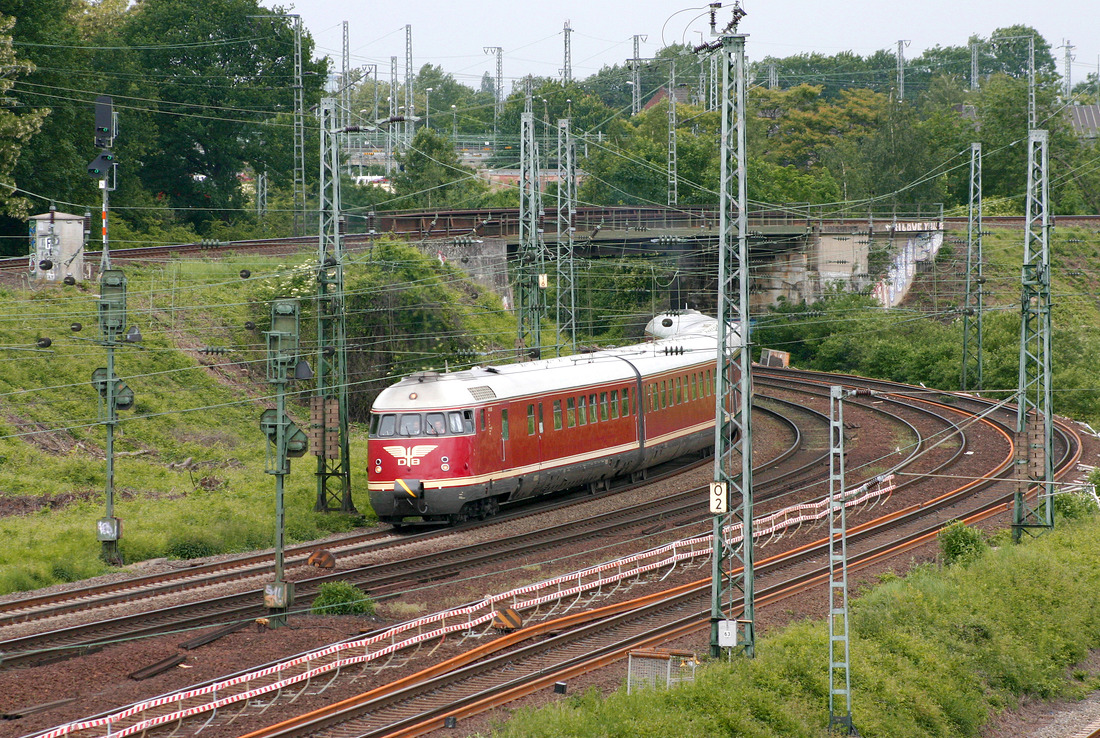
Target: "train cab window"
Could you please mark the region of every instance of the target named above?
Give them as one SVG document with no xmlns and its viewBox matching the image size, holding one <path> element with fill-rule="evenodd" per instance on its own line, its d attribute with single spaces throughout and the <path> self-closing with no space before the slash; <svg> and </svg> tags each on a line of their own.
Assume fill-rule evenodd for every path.
<svg viewBox="0 0 1100 738">
<path fill-rule="evenodd" d="M 422 420 L 420 414 L 417 413 L 413 414 L 402 414 L 400 418 L 399 427 L 399 436 L 420 436 L 422 431 Z"/>
<path fill-rule="evenodd" d="M 486 411 L 483 407 L 479 412 L 480 418 L 480 429 L 483 433 L 486 429 Z"/>
<path fill-rule="evenodd" d="M 527 415 L 528 435 L 534 435 L 536 427 L 534 405 L 530 403 L 527 407 Z"/>
<path fill-rule="evenodd" d="M 380 437 L 390 437 L 395 436 L 397 424 L 397 416 L 393 414 L 386 414 L 379 416 L 375 416 L 374 429 L 373 427 L 370 434 Z"/>
<path fill-rule="evenodd" d="M 448 413 L 448 429 L 451 434 L 462 434 L 466 429 L 466 425 L 463 420 L 463 413 L 454 411 Z M 470 431 L 472 431 L 472 419 L 470 425 Z"/>
<path fill-rule="evenodd" d="M 597 395 L 592 393 L 589 397 L 589 417 L 590 423 L 596 424 L 599 421 L 598 414 Z"/>
<path fill-rule="evenodd" d="M 445 417 L 443 413 L 426 413 L 425 431 L 426 435 L 446 435 L 446 430 Z"/>
<path fill-rule="evenodd" d="M 626 417 L 631 413 L 629 389 L 624 388 L 622 392 L 621 416 Z"/>
<path fill-rule="evenodd" d="M 571 397 L 567 398 L 566 417 L 567 427 L 572 428 L 576 426 L 576 418 L 575 399 Z"/>
<path fill-rule="evenodd" d="M 618 390 L 612 390 L 610 398 L 610 414 L 612 419 L 617 419 L 619 416 L 619 394 Z"/>
<path fill-rule="evenodd" d="M 501 409 L 501 430 L 502 440 L 509 440 L 509 428 L 508 409 Z"/>
<path fill-rule="evenodd" d="M 563 426 L 562 411 L 561 400 L 553 400 L 553 408 L 554 430 L 561 430 Z"/>
<path fill-rule="evenodd" d="M 603 392 L 600 396 L 600 421 L 606 421 L 609 419 L 608 398 L 608 392 Z"/>
<path fill-rule="evenodd" d="M 578 413 L 578 424 L 582 426 L 587 424 L 587 401 L 585 396 L 579 396 Z"/>
</svg>

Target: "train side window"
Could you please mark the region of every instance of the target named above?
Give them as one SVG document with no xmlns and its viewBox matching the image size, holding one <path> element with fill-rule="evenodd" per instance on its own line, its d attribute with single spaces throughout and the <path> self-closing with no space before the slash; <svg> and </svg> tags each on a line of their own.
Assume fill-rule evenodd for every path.
<svg viewBox="0 0 1100 738">
<path fill-rule="evenodd" d="M 534 435 L 536 427 L 534 405 L 530 403 L 527 407 L 527 415 L 528 435 Z"/>
<path fill-rule="evenodd" d="M 697 374 L 693 372 L 690 376 L 690 384 L 691 400 L 695 401 L 694 400 L 698 399 L 697 392 Z"/>
<path fill-rule="evenodd" d="M 631 413 L 630 402 L 630 398 L 629 389 L 624 388 L 622 392 L 622 398 L 621 415 L 626 418 Z"/>
<path fill-rule="evenodd" d="M 661 385 L 661 408 L 663 409 L 668 406 L 668 384 L 666 380 L 662 380 Z"/>
<path fill-rule="evenodd" d="M 562 417 L 562 411 L 561 400 L 553 400 L 553 406 L 554 428 L 556 430 L 561 430 L 563 426 Z"/>
<path fill-rule="evenodd" d="M 598 413 L 597 394 L 591 394 L 589 397 L 589 422 L 594 424 L 598 422 Z"/>
<path fill-rule="evenodd" d="M 483 407 L 479 412 L 480 418 L 480 429 L 483 433 L 486 429 L 486 411 Z"/>
<path fill-rule="evenodd" d="M 610 402 L 610 413 L 612 419 L 617 419 L 619 416 L 619 391 L 614 389 L 611 393 Z"/>
<path fill-rule="evenodd" d="M 575 399 L 571 397 L 567 399 L 566 419 L 568 428 L 572 428 L 576 426 L 576 418 Z"/>
<path fill-rule="evenodd" d="M 675 404 L 682 404 L 683 400 L 683 385 L 681 377 L 676 377 Z"/>
<path fill-rule="evenodd" d="M 502 440 L 509 440 L 509 428 L 508 409 L 501 409 L 501 434 Z"/>
<path fill-rule="evenodd" d="M 706 372 L 706 385 L 705 387 L 707 396 L 711 396 L 713 393 L 712 377 L 712 373 L 709 368 Z"/>
<path fill-rule="evenodd" d="M 587 424 L 587 402 L 585 396 L 580 396 L 578 403 L 578 424 L 582 426 Z"/>
<path fill-rule="evenodd" d="M 473 410 L 466 410 L 462 412 L 462 421 L 463 431 L 466 433 L 473 433 L 475 429 Z"/>
<path fill-rule="evenodd" d="M 377 424 L 377 429 L 375 435 L 382 437 L 391 437 L 395 435 L 396 429 L 396 415 L 391 414 L 381 415 L 381 417 Z"/>
<path fill-rule="evenodd" d="M 651 391 L 649 401 L 649 409 L 651 412 L 659 409 L 659 401 L 658 397 L 659 393 L 659 387 L 656 382 L 650 385 Z"/>
<path fill-rule="evenodd" d="M 606 421 L 609 419 L 608 396 L 607 391 L 600 394 L 600 421 Z"/>
<path fill-rule="evenodd" d="M 421 435 L 421 416 L 417 413 L 411 414 L 402 414 L 400 419 L 399 430 L 399 435 L 404 436 L 417 436 Z"/>
</svg>

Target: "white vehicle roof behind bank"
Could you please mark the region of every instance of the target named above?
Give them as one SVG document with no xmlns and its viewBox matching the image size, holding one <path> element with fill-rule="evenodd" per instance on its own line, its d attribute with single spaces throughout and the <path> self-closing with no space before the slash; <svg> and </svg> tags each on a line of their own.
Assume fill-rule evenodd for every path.
<svg viewBox="0 0 1100 738">
<path fill-rule="evenodd" d="M 681 313 L 667 313 L 656 316 L 646 327 L 646 333 L 655 338 L 645 343 L 571 356 L 506 365 L 481 367 L 447 373 L 421 372 L 405 378 L 380 393 L 372 408 L 374 412 L 385 412 L 444 408 L 503 399 L 512 399 L 612 382 L 635 380 L 634 366 L 644 376 L 662 373 L 705 361 L 717 362 L 717 320 L 692 310 Z M 739 336 L 733 333 L 728 340 L 731 345 L 739 343 Z"/>
</svg>

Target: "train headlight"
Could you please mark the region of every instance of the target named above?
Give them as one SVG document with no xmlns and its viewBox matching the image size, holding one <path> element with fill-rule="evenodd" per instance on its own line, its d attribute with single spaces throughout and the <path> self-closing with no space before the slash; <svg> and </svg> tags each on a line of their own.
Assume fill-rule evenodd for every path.
<svg viewBox="0 0 1100 738">
<path fill-rule="evenodd" d="M 449 471 L 449 464 L 446 463 L 442 463 L 440 469 L 445 472 Z"/>
<path fill-rule="evenodd" d="M 380 474 L 382 470 L 382 467 L 380 466 L 376 466 L 374 470 L 376 474 Z"/>
</svg>

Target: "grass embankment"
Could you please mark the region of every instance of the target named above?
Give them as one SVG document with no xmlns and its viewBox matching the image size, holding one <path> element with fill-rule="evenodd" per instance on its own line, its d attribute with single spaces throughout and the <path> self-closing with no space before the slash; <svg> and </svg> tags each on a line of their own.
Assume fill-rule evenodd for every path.
<svg viewBox="0 0 1100 738">
<path fill-rule="evenodd" d="M 274 478 L 266 473 L 266 442 L 257 425 L 261 411 L 274 405 L 272 386 L 266 382 L 268 301 L 277 296 L 302 297 L 302 351 L 311 362 L 315 350 L 315 253 L 291 259 L 231 256 L 219 261 L 171 261 L 163 265 L 127 266 L 128 323 L 141 327 L 142 343 L 116 349 L 116 372 L 137 395 L 134 408 L 120 412 L 115 437 L 115 515 L 124 520 L 120 548 L 127 563 L 158 557 L 189 558 L 272 546 L 274 537 Z M 107 365 L 96 319 L 97 281 L 77 285 L 0 289 L 0 360 L 0 512 L 0 594 L 89 577 L 109 570 L 100 560 L 94 522 L 105 510 L 105 429 L 99 422 L 98 397 L 90 382 L 93 369 Z M 435 312 L 447 311 L 451 332 L 481 339 L 477 347 L 494 345 L 494 332 L 506 332 L 510 342 L 515 329 L 489 295 L 461 279 L 456 271 L 406 246 L 385 245 L 350 259 L 346 272 L 354 411 L 364 419 L 372 391 L 434 359 L 437 334 L 424 339 L 426 346 L 402 345 L 403 355 L 389 356 L 386 369 L 373 374 L 362 349 L 372 334 L 384 341 L 414 319 L 431 327 Z M 314 513 L 316 459 L 311 454 L 293 461 L 285 485 L 287 543 L 313 539 L 358 525 L 371 516 L 366 491 L 366 428 L 352 425 L 352 496 L 362 516 Z M 289 413 L 305 429 L 312 381 L 289 385 Z M 49 352 L 26 351 L 40 336 L 53 339 Z M 226 347 L 225 354 L 201 354 L 203 346 Z M 362 303 L 385 296 L 390 308 Z M 79 333 L 69 330 L 76 321 L 84 325 Z"/>
<path fill-rule="evenodd" d="M 1095 514 L 1082 522 L 1059 522 L 1059 530 L 1018 546 L 1005 544 L 965 563 L 943 568 L 919 567 L 904 579 L 889 579 L 852 601 L 851 666 L 854 722 L 863 738 L 925 738 L 929 736 L 977 736 L 993 711 L 1012 707 L 1024 695 L 1042 698 L 1077 697 L 1100 687 L 1099 675 L 1071 669 L 1100 644 L 1100 520 Z M 825 736 L 828 719 L 827 622 L 800 622 L 758 640 L 756 660 L 705 664 L 694 683 L 627 696 L 623 690 L 605 699 L 595 693 L 574 696 L 541 710 L 520 712 L 492 734 L 500 737 L 573 736 L 743 736 L 789 738 Z"/>
</svg>

